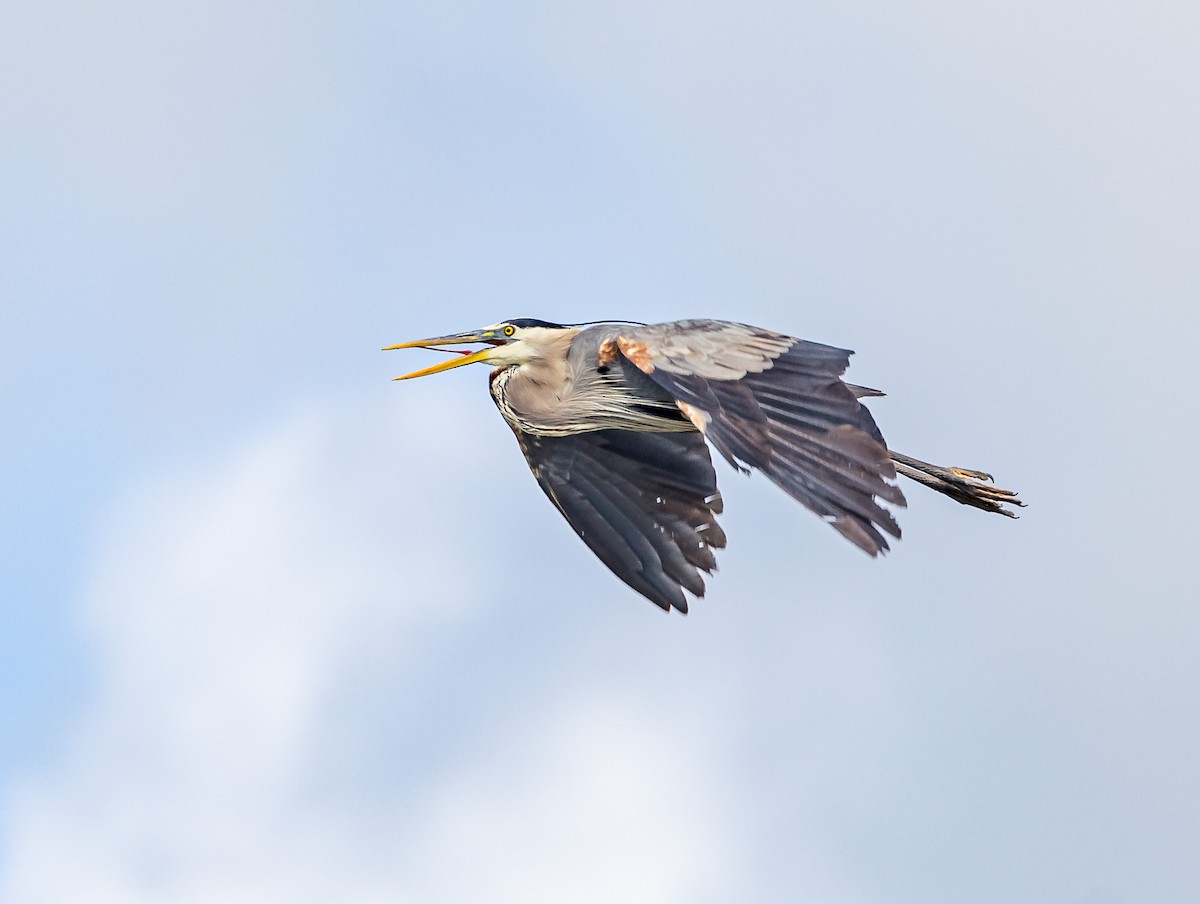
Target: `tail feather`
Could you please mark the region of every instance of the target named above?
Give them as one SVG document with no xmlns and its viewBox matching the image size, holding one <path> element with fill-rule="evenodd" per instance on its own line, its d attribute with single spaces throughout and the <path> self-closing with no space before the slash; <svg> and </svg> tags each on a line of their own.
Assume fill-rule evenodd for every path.
<svg viewBox="0 0 1200 904">
<path fill-rule="evenodd" d="M 941 467 L 889 450 L 889 454 L 896 468 L 897 473 L 916 481 L 963 504 L 1014 518 L 1019 517 L 1004 505 L 1023 507 L 1025 503 L 1019 499 L 1016 492 L 996 487 L 990 474 L 956 467 Z"/>
</svg>

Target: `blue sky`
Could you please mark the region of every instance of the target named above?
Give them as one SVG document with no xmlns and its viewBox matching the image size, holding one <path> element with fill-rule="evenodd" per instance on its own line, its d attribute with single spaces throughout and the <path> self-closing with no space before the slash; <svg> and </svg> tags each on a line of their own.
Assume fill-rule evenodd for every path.
<svg viewBox="0 0 1200 904">
<path fill-rule="evenodd" d="M 49 2 L 0 9 L 0 293 L 3 318 L 0 543 L 0 896 L 5 901 L 460 901 L 1185 902 L 1200 884 L 1194 853 L 1200 840 L 1199 611 L 1187 480 L 1200 433 L 1191 406 L 1200 283 L 1200 20 L 1187 3 L 840 4 L 88 4 Z M 686 619 L 665 616 L 606 573 L 545 502 L 486 394 L 482 367 L 403 385 L 389 379 L 428 360 L 379 346 L 523 315 L 556 320 L 722 316 L 857 350 L 851 378 L 890 393 L 871 405 L 894 449 L 992 472 L 1031 502 L 1019 523 L 986 516 L 913 488 L 894 554 L 872 562 L 763 481 L 721 471 L 730 544 L 707 596 Z"/>
</svg>

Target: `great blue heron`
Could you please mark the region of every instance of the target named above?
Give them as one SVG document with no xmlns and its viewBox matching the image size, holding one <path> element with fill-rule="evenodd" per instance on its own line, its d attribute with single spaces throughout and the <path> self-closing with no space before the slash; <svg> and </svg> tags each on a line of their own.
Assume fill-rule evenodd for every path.
<svg viewBox="0 0 1200 904">
<path fill-rule="evenodd" d="M 907 504 L 895 480 L 898 473 L 973 507 L 1015 517 L 1004 505 L 1023 505 L 1014 492 L 991 485 L 991 476 L 978 471 L 934 465 L 891 451 L 861 399 L 884 393 L 842 381 L 852 352 L 738 323 L 712 320 L 686 320 L 652 325 L 624 322 L 566 325 L 520 317 L 474 331 L 401 343 L 384 350 L 480 343 L 486 347 L 395 379 L 406 380 L 477 362 L 493 365 L 489 390 L 542 489 L 589 548 L 625 583 L 665 610 L 688 611 L 685 589 L 698 598 L 706 591 L 700 571 L 711 574 L 716 567 L 713 550 L 726 547 L 726 537 L 715 518 L 724 508 L 705 438 L 738 471 L 758 470 L 872 557 L 889 549 L 884 533 L 898 539 L 902 533 L 891 512 L 878 503 Z"/>
</svg>

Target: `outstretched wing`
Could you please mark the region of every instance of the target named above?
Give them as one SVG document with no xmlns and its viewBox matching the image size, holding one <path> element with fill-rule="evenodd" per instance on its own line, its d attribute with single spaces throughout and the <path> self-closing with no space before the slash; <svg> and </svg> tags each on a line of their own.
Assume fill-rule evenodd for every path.
<svg viewBox="0 0 1200 904">
<path fill-rule="evenodd" d="M 713 549 L 725 548 L 726 538 L 715 517 L 723 510 L 708 449 L 699 433 L 642 433 L 611 429 L 560 437 L 537 436 L 514 429 L 525 458 L 543 490 L 589 548 L 623 581 L 663 609 L 689 610 L 683 589 L 700 598 L 706 589 L 700 572 L 712 573 L 716 568 Z"/>
<path fill-rule="evenodd" d="M 904 495 L 892 481 L 897 476 L 884 440 L 868 410 L 856 398 L 876 392 L 842 382 L 852 352 L 740 324 L 707 320 L 691 320 L 624 329 L 599 351 L 602 358 L 620 354 L 674 397 L 680 408 L 731 464 L 742 470 L 758 468 L 787 493 L 832 524 L 845 537 L 873 556 L 889 548 L 883 532 L 899 539 L 900 529 L 892 515 L 877 500 L 904 506 Z"/>
</svg>

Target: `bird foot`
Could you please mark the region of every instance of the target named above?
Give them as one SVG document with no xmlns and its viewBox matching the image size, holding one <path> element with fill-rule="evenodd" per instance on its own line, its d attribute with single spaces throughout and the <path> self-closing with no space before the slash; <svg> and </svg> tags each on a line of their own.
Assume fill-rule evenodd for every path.
<svg viewBox="0 0 1200 904">
<path fill-rule="evenodd" d="M 990 482 L 994 482 L 993 476 L 989 473 L 957 467 L 950 467 L 946 469 L 950 474 L 963 479 Z"/>
<path fill-rule="evenodd" d="M 892 457 L 898 472 L 956 500 L 961 503 L 1014 518 L 1017 514 L 1004 505 L 1024 507 L 1024 503 L 1014 491 L 995 486 L 991 475 L 985 472 L 958 467 L 944 467 L 935 465 L 892 452 Z"/>
</svg>

